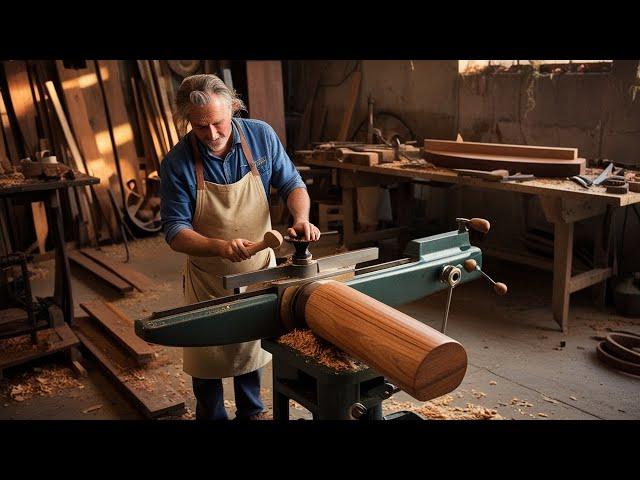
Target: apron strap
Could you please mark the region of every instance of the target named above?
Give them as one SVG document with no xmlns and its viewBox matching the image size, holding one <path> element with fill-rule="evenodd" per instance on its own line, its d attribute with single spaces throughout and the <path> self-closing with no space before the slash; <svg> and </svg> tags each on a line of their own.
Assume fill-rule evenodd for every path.
<svg viewBox="0 0 640 480">
<path fill-rule="evenodd" d="M 252 153 L 249 147 L 241 127 L 239 123 L 235 123 L 240 134 L 242 150 L 245 156 L 250 167 L 251 171 L 254 176 L 259 176 L 259 173 L 255 165 L 253 158 Z"/>
<path fill-rule="evenodd" d="M 192 154 L 194 158 L 195 166 L 195 170 L 197 185 L 197 190 L 204 190 L 204 178 L 203 169 L 200 151 L 197 142 L 195 134 L 193 132 L 189 132 Z"/>
</svg>

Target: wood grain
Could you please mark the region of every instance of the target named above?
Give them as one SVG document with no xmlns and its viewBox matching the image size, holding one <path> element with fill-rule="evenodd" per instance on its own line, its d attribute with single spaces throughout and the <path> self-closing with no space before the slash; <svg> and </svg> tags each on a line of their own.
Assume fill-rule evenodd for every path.
<svg viewBox="0 0 640 480">
<path fill-rule="evenodd" d="M 142 273 L 136 270 L 129 265 L 116 261 L 112 258 L 97 250 L 89 249 L 80 249 L 80 254 L 81 253 L 119 277 L 126 282 L 130 284 L 140 292 L 144 292 L 154 287 L 153 281 L 148 277 Z"/>
<path fill-rule="evenodd" d="M 86 269 L 103 280 L 112 287 L 122 294 L 133 291 L 133 286 L 111 272 L 87 257 L 76 251 L 69 251 L 68 254 L 69 260 L 77 264 Z"/>
<path fill-rule="evenodd" d="M 306 296 L 302 291 L 299 296 L 306 323 L 313 332 L 386 376 L 416 399 L 424 401 L 441 396 L 455 389 L 464 377 L 467 365 L 467 355 L 461 344 L 413 318 L 341 283 L 333 280 L 321 280 L 313 284 Z M 297 304 L 296 311 L 300 311 Z"/>
<path fill-rule="evenodd" d="M 424 149 L 453 153 L 500 155 L 515 157 L 533 157 L 564 160 L 573 160 L 578 158 L 578 153 L 576 148 L 565 148 L 519 145 L 486 143 L 474 142 L 461 142 L 431 139 L 424 139 Z"/>
<path fill-rule="evenodd" d="M 140 364 L 144 364 L 154 358 L 154 352 L 151 346 L 135 335 L 133 323 L 122 311 L 112 304 L 100 301 L 80 303 L 80 307 L 96 320 L 110 333 L 120 346 L 124 347 L 135 360 Z"/>
<path fill-rule="evenodd" d="M 280 61 L 246 61 L 249 114 L 251 118 L 265 121 L 275 130 L 285 149 L 287 144 L 286 138 L 282 68 Z"/>
<path fill-rule="evenodd" d="M 100 72 L 104 89 L 104 95 L 110 117 L 117 153 L 117 163 L 121 189 L 124 193 L 127 180 L 135 179 L 137 184 L 141 186 L 141 178 L 138 159 L 134 141 L 134 136 L 127 110 L 123 93 L 123 87 L 120 77 L 120 71 L 119 60 L 101 60 L 96 62 Z M 124 203 L 124 196 L 119 199 Z"/>
<path fill-rule="evenodd" d="M 513 157 L 483 154 L 451 153 L 433 150 L 425 150 L 422 157 L 436 166 L 454 169 L 492 170 L 505 169 L 511 172 L 519 172 L 525 174 L 532 174 L 539 177 L 566 177 L 576 175 L 581 175 L 585 173 L 586 163 L 585 159 L 565 160 L 557 160 L 545 158 L 521 157 Z"/>
</svg>

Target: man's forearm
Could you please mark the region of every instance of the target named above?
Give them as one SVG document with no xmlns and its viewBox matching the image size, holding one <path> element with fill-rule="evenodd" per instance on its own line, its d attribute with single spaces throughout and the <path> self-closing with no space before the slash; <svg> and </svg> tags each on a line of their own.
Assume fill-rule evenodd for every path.
<svg viewBox="0 0 640 480">
<path fill-rule="evenodd" d="M 227 242 L 221 239 L 211 238 L 206 237 L 188 228 L 184 228 L 178 232 L 171 242 L 171 248 L 176 251 L 192 256 L 206 257 L 217 256 L 222 256 L 223 249 Z"/>
<path fill-rule="evenodd" d="M 294 219 L 294 224 L 301 222 L 309 222 L 310 198 L 306 188 L 296 188 L 290 192 L 287 198 L 287 206 Z"/>
</svg>

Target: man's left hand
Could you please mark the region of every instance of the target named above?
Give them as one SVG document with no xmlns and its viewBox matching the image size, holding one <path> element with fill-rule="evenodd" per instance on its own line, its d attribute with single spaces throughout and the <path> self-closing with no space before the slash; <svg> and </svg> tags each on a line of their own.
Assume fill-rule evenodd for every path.
<svg viewBox="0 0 640 480">
<path fill-rule="evenodd" d="M 307 221 L 300 221 L 295 223 L 292 227 L 288 229 L 288 233 L 290 237 L 303 239 L 307 241 L 317 241 L 321 235 L 320 230 L 316 226 L 311 223 Z"/>
</svg>

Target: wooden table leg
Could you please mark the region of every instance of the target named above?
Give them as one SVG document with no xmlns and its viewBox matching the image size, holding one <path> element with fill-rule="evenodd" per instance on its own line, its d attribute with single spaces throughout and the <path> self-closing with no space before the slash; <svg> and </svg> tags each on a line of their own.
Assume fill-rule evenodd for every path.
<svg viewBox="0 0 640 480">
<path fill-rule="evenodd" d="M 559 324 L 562 329 L 563 333 L 568 333 L 568 314 L 570 294 L 574 228 L 574 223 L 555 222 L 554 225 L 554 256 L 553 279 L 552 308 L 555 321 Z"/>
<path fill-rule="evenodd" d="M 73 302 L 69 263 L 65 248 L 65 243 L 61 209 L 59 196 L 57 190 L 52 190 L 48 196 L 45 203 L 50 232 L 55 246 L 55 273 L 54 298 L 56 303 L 63 312 L 64 321 L 73 326 L 74 305 Z"/>
<path fill-rule="evenodd" d="M 593 268 L 596 269 L 609 267 L 609 258 L 611 243 L 611 237 L 613 221 L 613 209 L 609 207 L 606 214 L 601 216 L 597 217 L 594 235 L 594 257 Z M 602 308 L 606 305 L 606 291 L 607 281 L 606 279 L 592 287 L 592 292 L 594 303 Z"/>
</svg>

